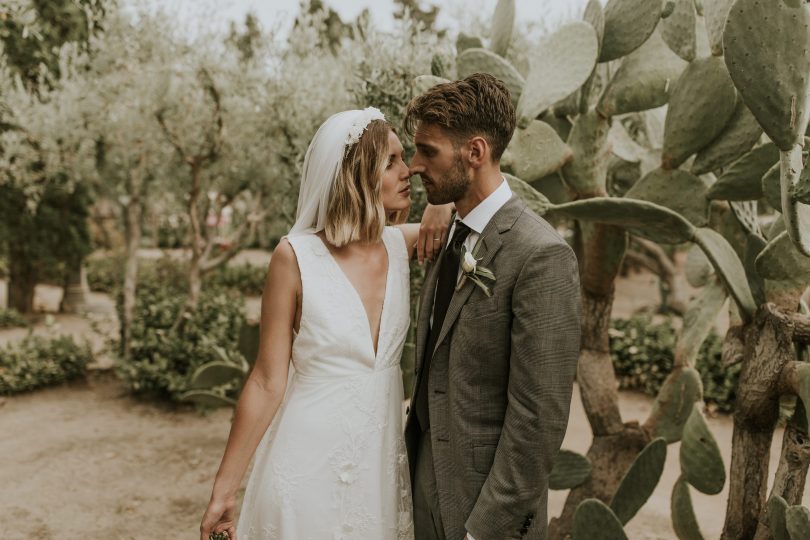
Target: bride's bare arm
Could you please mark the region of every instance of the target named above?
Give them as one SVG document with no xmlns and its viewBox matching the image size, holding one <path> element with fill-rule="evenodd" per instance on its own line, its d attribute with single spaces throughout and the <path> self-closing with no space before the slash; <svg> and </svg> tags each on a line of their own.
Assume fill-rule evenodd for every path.
<svg viewBox="0 0 810 540">
<path fill-rule="evenodd" d="M 236 495 L 243 477 L 258 444 L 279 408 L 286 389 L 298 300 L 301 290 L 300 274 L 294 252 L 288 241 L 284 238 L 273 252 L 262 296 L 260 336 L 259 349 L 255 364 L 246 381 L 237 404 L 226 448 L 215 480 L 210 503 L 201 523 L 201 540 L 208 540 L 209 533 L 227 531 L 232 540 L 236 540 L 235 505 Z"/>
<path fill-rule="evenodd" d="M 415 249 L 418 260 L 421 264 L 425 259 L 434 260 L 446 241 L 450 218 L 454 209 L 454 204 L 449 204 L 436 206 L 428 204 L 425 208 L 422 218 L 421 223 L 408 223 L 397 226 L 402 230 L 408 249 L 409 257 L 412 257 Z"/>
</svg>

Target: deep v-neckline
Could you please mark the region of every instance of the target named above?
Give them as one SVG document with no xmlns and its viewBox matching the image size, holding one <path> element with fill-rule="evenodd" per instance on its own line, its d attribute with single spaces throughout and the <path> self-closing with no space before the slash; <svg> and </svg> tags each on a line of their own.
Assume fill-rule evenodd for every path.
<svg viewBox="0 0 810 540">
<path fill-rule="evenodd" d="M 326 243 L 316 233 L 316 237 L 326 251 L 330 259 L 335 266 L 338 272 L 351 290 L 358 306 L 365 317 L 368 338 L 375 362 L 378 356 L 381 336 L 383 336 L 383 329 L 385 310 L 388 303 L 389 284 L 391 264 L 391 258 L 388 246 L 383 234 L 382 242 L 386 255 L 386 265 L 385 288 L 383 298 L 383 304 L 380 310 L 376 343 L 374 337 L 371 323 L 371 319 L 363 301 L 362 297 L 353 283 L 334 256 Z"/>
</svg>

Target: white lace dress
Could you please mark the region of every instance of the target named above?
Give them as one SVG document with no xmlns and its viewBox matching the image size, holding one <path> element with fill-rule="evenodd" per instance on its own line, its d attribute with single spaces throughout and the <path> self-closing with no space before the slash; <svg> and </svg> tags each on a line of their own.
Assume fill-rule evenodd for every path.
<svg viewBox="0 0 810 540">
<path fill-rule="evenodd" d="M 301 324 L 293 345 L 291 375 L 283 405 L 257 448 L 253 469 L 248 482 L 237 530 L 240 540 L 413 539 L 408 463 L 402 433 L 402 412 L 403 390 L 399 363 L 409 323 L 409 270 L 406 246 L 401 231 L 386 226 L 383 236 L 389 261 L 377 349 L 374 354 L 371 332 L 361 299 L 321 239 L 311 233 L 288 237 L 297 257 L 303 288 Z"/>
</svg>

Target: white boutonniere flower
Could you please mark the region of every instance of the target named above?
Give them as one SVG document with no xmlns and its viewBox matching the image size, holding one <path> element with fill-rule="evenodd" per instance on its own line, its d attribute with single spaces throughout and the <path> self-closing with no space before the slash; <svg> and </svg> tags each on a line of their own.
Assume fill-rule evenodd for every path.
<svg viewBox="0 0 810 540">
<path fill-rule="evenodd" d="M 488 297 L 492 297 L 491 283 L 494 283 L 496 279 L 494 273 L 489 269 L 478 264 L 479 260 L 476 256 L 479 249 L 480 241 L 476 243 L 471 253 L 464 246 L 460 264 L 461 265 L 462 275 L 455 290 L 460 290 L 464 285 L 468 279 L 481 289 Z"/>
</svg>

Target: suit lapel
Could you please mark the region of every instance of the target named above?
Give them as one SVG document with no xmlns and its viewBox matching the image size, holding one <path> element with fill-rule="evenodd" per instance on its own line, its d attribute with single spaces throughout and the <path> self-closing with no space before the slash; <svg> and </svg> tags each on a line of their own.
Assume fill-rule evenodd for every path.
<svg viewBox="0 0 810 540">
<path fill-rule="evenodd" d="M 493 216 L 482 232 L 479 240 L 482 244 L 478 254 L 480 260 L 478 264 L 485 267 L 489 265 L 501 247 L 502 243 L 500 235 L 511 228 L 525 209 L 525 204 L 518 196 L 513 195 Z M 467 280 L 459 291 L 455 291 L 448 308 L 440 333 L 436 342 L 436 349 L 443 342 L 459 315 L 461 310 L 476 286 L 472 281 Z M 435 291 L 436 283 L 434 278 L 431 291 Z M 435 350 L 430 353 L 435 354 Z"/>
<path fill-rule="evenodd" d="M 447 310 L 440 333 L 436 342 L 436 348 L 442 342 L 458 317 L 462 307 L 466 302 L 476 286 L 471 280 L 466 280 L 461 289 L 454 292 Z M 477 263 L 482 266 L 487 266 L 491 261 L 501 246 L 501 240 L 494 217 L 487 225 L 481 235 L 478 241 L 482 243 L 481 247 L 478 252 L 478 258 L 482 259 Z"/>
</svg>

